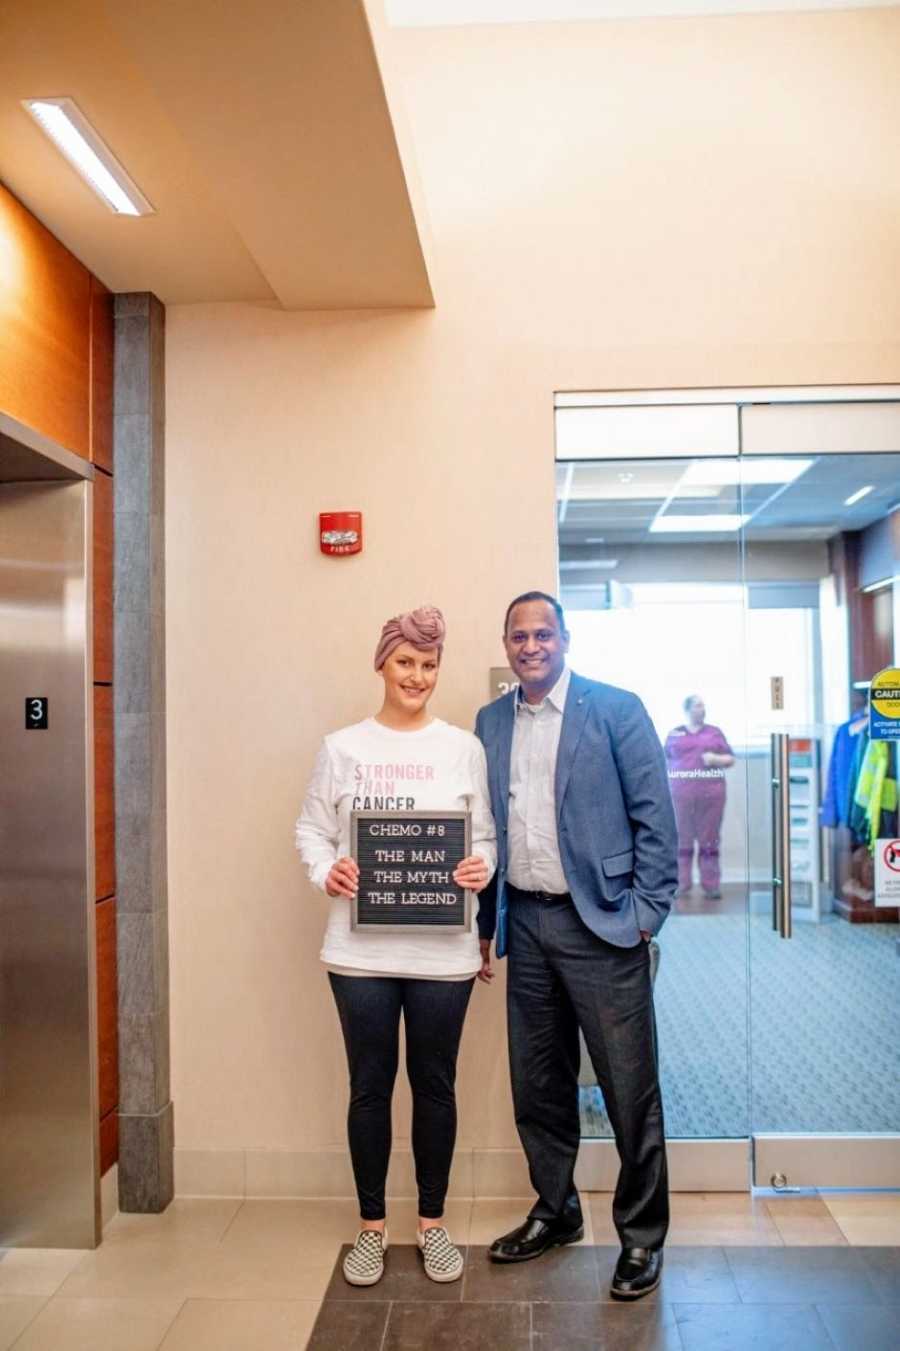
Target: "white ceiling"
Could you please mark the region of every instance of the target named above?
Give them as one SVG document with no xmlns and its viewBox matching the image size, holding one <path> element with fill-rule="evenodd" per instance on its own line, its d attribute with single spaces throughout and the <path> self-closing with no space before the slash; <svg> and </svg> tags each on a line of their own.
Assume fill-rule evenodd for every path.
<svg viewBox="0 0 900 1351">
<path fill-rule="evenodd" d="M 900 7 L 900 0 L 386 0 L 388 20 L 395 26 L 432 26 L 540 21 L 565 21 L 675 16 L 707 15 Z"/>
<path fill-rule="evenodd" d="M 0 0 L 0 180 L 113 291 L 152 290 L 165 302 L 254 301 L 298 309 L 425 307 L 433 304 L 412 160 L 382 72 L 384 46 L 377 5 L 369 15 L 362 0 L 117 0 Z M 21 99 L 70 95 L 157 210 L 141 220 L 115 215 L 95 196 L 24 111 Z"/>
</svg>

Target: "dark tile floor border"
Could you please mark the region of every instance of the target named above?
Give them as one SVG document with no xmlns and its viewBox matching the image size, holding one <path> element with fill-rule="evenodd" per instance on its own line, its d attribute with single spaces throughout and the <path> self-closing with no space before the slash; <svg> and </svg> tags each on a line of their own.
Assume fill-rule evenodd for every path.
<svg viewBox="0 0 900 1351">
<path fill-rule="evenodd" d="M 374 1287 L 354 1290 L 342 1278 L 341 1266 L 347 1247 L 341 1248 L 307 1351 L 530 1351 L 746 1351 L 763 1346 L 769 1351 L 891 1351 L 900 1346 L 900 1247 L 670 1247 L 667 1252 L 660 1290 L 631 1306 L 610 1300 L 609 1284 L 619 1249 L 586 1245 L 557 1250 L 536 1261 L 509 1267 L 489 1263 L 485 1246 L 469 1246 L 463 1280 L 443 1286 L 427 1280 L 415 1245 L 394 1245 L 388 1252 L 385 1277 Z"/>
</svg>

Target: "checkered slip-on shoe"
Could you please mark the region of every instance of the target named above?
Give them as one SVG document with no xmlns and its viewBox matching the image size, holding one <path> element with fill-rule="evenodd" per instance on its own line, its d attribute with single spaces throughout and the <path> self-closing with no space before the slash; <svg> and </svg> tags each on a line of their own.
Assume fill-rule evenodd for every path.
<svg viewBox="0 0 900 1351">
<path fill-rule="evenodd" d="M 434 1226 L 423 1231 L 417 1231 L 417 1243 L 424 1262 L 425 1273 L 431 1280 L 441 1283 L 453 1282 L 461 1277 L 464 1267 L 464 1259 L 458 1248 L 452 1243 L 444 1226 Z"/>
<path fill-rule="evenodd" d="M 350 1284 L 356 1286 L 370 1286 L 376 1284 L 384 1275 L 384 1255 L 388 1247 L 387 1233 L 371 1229 L 360 1230 L 354 1245 L 345 1257 L 342 1270 L 345 1280 Z"/>
</svg>

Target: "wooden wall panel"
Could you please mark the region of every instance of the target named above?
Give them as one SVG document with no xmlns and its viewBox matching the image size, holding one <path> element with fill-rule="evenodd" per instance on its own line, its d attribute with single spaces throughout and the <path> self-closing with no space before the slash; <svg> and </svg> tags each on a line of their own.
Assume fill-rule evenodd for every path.
<svg viewBox="0 0 900 1351">
<path fill-rule="evenodd" d="M 101 1119 L 118 1106 L 118 1027 L 117 982 L 116 905 L 115 897 L 96 904 L 97 991 L 99 1091 L 99 1110 Z"/>
<path fill-rule="evenodd" d="M 93 646 L 94 682 L 111 683 L 113 675 L 113 480 L 98 470 L 93 486 Z"/>
<path fill-rule="evenodd" d="M 892 588 L 888 586 L 876 592 L 860 594 L 859 602 L 864 624 L 863 666 L 867 673 L 862 679 L 870 679 L 880 670 L 893 665 L 893 601 Z"/>
<path fill-rule="evenodd" d="M 97 278 L 91 276 L 90 325 L 90 457 L 95 464 L 112 473 L 113 467 L 113 322 L 113 296 Z"/>
<path fill-rule="evenodd" d="M 90 335 L 91 273 L 0 184 L 0 409 L 86 459 L 90 450 Z"/>
<path fill-rule="evenodd" d="M 96 899 L 101 900 L 115 894 L 115 849 L 113 731 L 113 690 L 107 686 L 94 686 L 95 820 L 95 861 Z"/>
</svg>

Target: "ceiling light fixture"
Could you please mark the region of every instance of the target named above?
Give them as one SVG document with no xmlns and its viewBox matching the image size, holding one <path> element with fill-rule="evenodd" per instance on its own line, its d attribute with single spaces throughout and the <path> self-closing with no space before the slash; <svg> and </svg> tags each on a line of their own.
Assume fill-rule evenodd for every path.
<svg viewBox="0 0 900 1351">
<path fill-rule="evenodd" d="M 581 503 L 644 502 L 651 503 L 672 498 L 673 490 L 668 484 L 638 482 L 631 484 L 612 483 L 600 486 L 593 484 L 579 485 L 577 478 L 570 493 L 571 504 Z M 714 499 L 720 497 L 720 489 L 713 487 L 693 487 L 683 496 L 698 500 Z M 558 493 L 562 497 L 562 488 Z"/>
<path fill-rule="evenodd" d="M 874 485 L 867 485 L 858 490 L 844 501 L 844 506 L 852 506 L 873 491 Z"/>
<path fill-rule="evenodd" d="M 687 467 L 679 485 L 679 489 L 685 485 L 744 486 L 789 484 L 806 472 L 815 461 L 807 458 L 755 457 L 749 456 L 730 460 L 696 460 Z"/>
<path fill-rule="evenodd" d="M 152 214 L 155 210 L 70 97 L 23 100 L 23 106 L 57 147 L 113 212 L 123 215 L 140 216 Z"/>
<path fill-rule="evenodd" d="M 650 533 L 719 533 L 734 532 L 740 529 L 749 519 L 749 515 L 727 514 L 709 515 L 661 515 L 656 517 L 649 527 Z"/>
<path fill-rule="evenodd" d="M 615 569 L 619 565 L 619 560 L 615 558 L 601 558 L 589 560 L 562 560 L 559 565 L 561 570 Z"/>
</svg>

